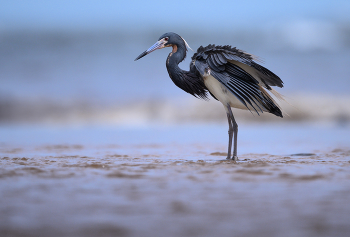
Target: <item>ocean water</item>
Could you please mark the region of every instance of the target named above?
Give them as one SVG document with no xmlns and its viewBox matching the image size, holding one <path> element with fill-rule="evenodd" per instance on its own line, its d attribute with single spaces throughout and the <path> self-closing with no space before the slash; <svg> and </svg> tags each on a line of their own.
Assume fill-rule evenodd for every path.
<svg viewBox="0 0 350 237">
<path fill-rule="evenodd" d="M 47 33 L 43 32 L 15 33 L 8 32 L 1 36 L 0 56 L 2 91 L 2 96 L 27 97 L 45 97 L 57 99 L 72 98 L 79 98 L 107 102 L 125 101 L 134 99 L 184 96 L 183 92 L 173 85 L 167 74 L 164 62 L 170 50 L 165 49 L 156 51 L 134 63 L 134 59 L 157 40 L 158 35 L 149 36 L 144 39 L 127 41 L 128 37 L 133 37 L 126 32 L 66 33 Z M 286 48 L 277 50 L 263 43 L 261 47 L 253 46 L 255 42 L 243 43 L 229 35 L 226 40 L 221 39 L 217 42 L 206 39 L 198 39 L 194 42 L 188 41 L 192 46 L 194 50 L 201 45 L 212 43 L 220 44 L 230 44 L 248 52 L 261 57 L 264 61 L 263 65 L 271 70 L 281 77 L 285 86 L 280 93 L 311 93 L 348 94 L 347 90 L 349 70 L 347 66 L 350 50 L 346 47 L 339 50 L 300 51 Z M 179 66 L 188 71 L 190 58 L 194 52 L 189 51 L 187 59 Z"/>
<path fill-rule="evenodd" d="M 169 53 L 167 49 L 159 50 L 134 63 L 137 56 L 155 42 L 158 36 L 152 33 L 140 38 L 138 34 L 124 31 L 60 32 L 25 31 L 23 32 L 4 32 L 0 38 L 0 122 L 41 123 L 48 121 L 55 121 L 55 123 L 84 123 L 88 121 L 95 123 L 107 123 L 113 116 L 117 124 L 121 122 L 116 116 L 140 118 L 149 117 L 149 114 L 171 114 L 171 107 L 175 114 L 180 114 L 184 111 L 194 111 L 191 106 L 195 103 L 196 110 L 204 111 L 206 107 L 190 95 L 177 88 L 169 78 L 165 66 L 165 59 Z M 284 82 L 284 88 L 277 88 L 297 110 L 290 110 L 287 105 L 287 112 L 293 118 L 309 117 L 314 118 L 324 118 L 322 111 L 333 111 L 333 117 L 348 121 L 350 117 L 347 107 L 350 69 L 347 65 L 350 53 L 346 43 L 335 49 L 322 47 L 316 48 L 299 49 L 287 44 L 283 38 L 274 45 L 262 35 L 261 43 L 253 37 L 253 33 L 246 32 L 243 38 L 237 38 L 232 34 L 223 33 L 223 37 L 217 40 L 212 36 L 196 38 L 196 33 L 184 31 L 188 36 L 187 42 L 195 49 L 207 43 L 230 44 L 259 56 L 265 61 L 264 65 L 281 77 Z M 188 51 L 188 58 L 179 66 L 187 70 L 193 51 Z M 212 110 L 211 117 L 218 117 L 221 122 L 223 116 L 216 116 L 217 111 L 207 104 L 208 110 Z M 190 115 L 194 122 L 199 116 Z M 302 111 L 303 116 L 292 114 Z M 339 37 L 334 43 L 345 38 Z M 181 121 L 181 119 L 174 119 L 171 121 Z"/>
</svg>

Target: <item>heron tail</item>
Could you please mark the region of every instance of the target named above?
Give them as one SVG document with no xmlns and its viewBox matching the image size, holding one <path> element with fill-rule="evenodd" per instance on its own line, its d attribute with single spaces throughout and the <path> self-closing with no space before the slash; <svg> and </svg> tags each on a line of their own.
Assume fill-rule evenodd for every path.
<svg viewBox="0 0 350 237">
<path fill-rule="evenodd" d="M 260 91 L 261 91 L 264 98 L 268 103 L 264 103 L 265 105 L 265 107 L 269 113 L 271 113 L 279 117 L 283 117 L 282 112 L 280 106 L 276 102 L 269 94 L 265 89 L 260 86 Z M 283 97 L 276 91 L 273 92 L 271 91 L 279 100 L 279 97 L 283 99 Z M 276 96 L 274 92 L 276 92 L 278 96 Z"/>
</svg>

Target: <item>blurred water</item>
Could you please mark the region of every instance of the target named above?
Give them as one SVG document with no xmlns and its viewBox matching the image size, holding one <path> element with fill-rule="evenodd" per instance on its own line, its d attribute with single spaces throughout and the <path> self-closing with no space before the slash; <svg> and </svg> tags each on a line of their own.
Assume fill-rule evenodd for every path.
<svg viewBox="0 0 350 237">
<path fill-rule="evenodd" d="M 81 98 L 93 101 L 112 102 L 145 99 L 162 97 L 187 96 L 173 84 L 166 73 L 165 60 L 169 50 L 157 51 L 137 62 L 133 61 L 139 53 L 143 51 L 156 41 L 159 35 L 154 35 L 143 40 L 126 40 L 133 35 L 127 35 L 123 32 L 105 33 L 98 32 L 89 34 L 52 34 L 38 33 L 16 34 L 8 33 L 0 37 L 0 62 L 1 96 L 12 96 L 18 98 L 30 98 L 77 99 Z M 286 87 L 280 90 L 284 94 L 299 92 L 317 93 L 344 94 L 348 93 L 350 69 L 347 65 L 350 51 L 347 47 L 340 52 L 336 51 L 292 51 L 287 49 L 275 51 L 265 45 L 255 51 L 248 49 L 252 46 L 246 43 L 238 42 L 228 37 L 226 43 L 239 46 L 243 49 L 259 56 L 265 60 L 264 66 L 269 68 L 282 78 Z M 181 64 L 182 68 L 188 70 L 190 58 L 194 52 L 189 51 L 187 60 Z M 194 42 L 188 41 L 194 49 L 208 40 L 198 40 Z"/>
<path fill-rule="evenodd" d="M 256 55 L 265 61 L 264 65 L 282 78 L 286 86 L 278 91 L 291 98 L 298 94 L 316 96 L 311 102 L 302 97 L 296 98 L 305 102 L 307 109 L 301 109 L 304 113 L 314 107 L 313 103 L 326 95 L 348 96 L 350 68 L 348 66 L 350 55 L 350 29 L 348 25 L 350 14 L 346 14 L 347 1 L 337 1 L 337 5 L 327 1 L 296 3 L 290 0 L 283 4 L 277 1 L 255 2 L 256 8 L 252 9 L 248 3 L 227 3 L 227 9 L 220 9 L 221 0 L 214 5 L 212 11 L 213 17 L 204 20 L 201 13 L 206 7 L 194 2 L 186 3 L 186 8 L 174 7 L 172 12 L 164 11 L 165 6 L 154 0 L 152 7 L 141 1 L 133 8 L 131 3 L 124 4 L 107 2 L 98 4 L 93 1 L 83 2 L 77 0 L 69 2 L 50 1 L 44 4 L 34 1 L 30 4 L 24 3 L 6 2 L 0 10 L 0 121 L 37 121 L 50 115 L 58 121 L 62 118 L 73 117 L 72 111 L 77 111 L 81 114 L 101 113 L 100 109 L 109 114 L 116 110 L 115 106 L 136 107 L 142 103 L 148 103 L 153 112 L 165 113 L 157 103 L 168 100 L 172 108 L 180 101 L 196 100 L 176 87 L 169 78 L 165 66 L 168 49 L 159 50 L 136 62 L 133 59 L 155 42 L 162 33 L 169 31 L 174 31 L 183 36 L 195 51 L 200 45 L 217 44 L 229 44 Z M 188 71 L 190 58 L 194 52 L 189 51 L 187 59 L 179 66 Z M 229 9 L 236 9 L 231 18 L 224 14 Z M 348 99 L 340 98 L 334 103 L 341 104 Z M 248 11 L 252 16 L 240 20 Z M 233 24 L 222 23 L 229 18 Z M 171 19 L 181 19 L 174 24 Z M 347 111 L 342 116 L 350 116 Z M 149 10 L 143 12 L 142 6 Z M 261 24 L 255 24 L 259 18 Z M 139 117 L 143 116 L 140 109 Z"/>
<path fill-rule="evenodd" d="M 157 51 L 138 61 L 133 62 L 137 55 L 146 49 L 156 41 L 158 35 L 150 34 L 143 38 L 138 35 L 125 32 L 114 32 L 56 33 L 34 32 L 18 33 L 8 32 L 0 36 L 0 108 L 3 119 L 8 118 L 12 119 L 30 117 L 34 113 L 41 117 L 56 110 L 62 115 L 73 110 L 88 110 L 95 107 L 103 108 L 122 105 L 129 103 L 136 105 L 140 103 L 170 100 L 175 102 L 181 98 L 188 100 L 197 100 L 175 86 L 169 78 L 165 66 L 165 60 L 170 50 L 165 49 Z M 296 94 L 313 94 L 321 97 L 325 94 L 348 95 L 350 69 L 347 65 L 350 57 L 350 49 L 344 44 L 341 50 L 310 49 L 301 51 L 294 48 L 282 46 L 286 42 L 275 42 L 283 48 L 275 48 L 270 46 L 263 40 L 261 44 L 248 32 L 243 38 L 238 40 L 232 35 L 223 34 L 224 38 L 216 41 L 220 44 L 229 43 L 257 55 L 265 60 L 264 66 L 270 69 L 283 79 L 285 87 L 277 91 L 291 98 Z M 196 39 L 196 33 L 184 32 L 189 36 L 188 43 L 195 49 L 202 44 L 216 42 L 215 37 L 204 37 Z M 187 59 L 179 66 L 187 70 L 193 52 L 189 50 Z M 154 110 L 158 110 L 155 103 Z"/>
<path fill-rule="evenodd" d="M 110 126 L 57 127 L 27 126 L 13 126 L 9 127 L 5 126 L 0 126 L 0 145 L 14 147 L 36 147 L 44 145 L 77 145 L 87 147 L 116 146 L 128 149 L 133 146 L 143 144 L 149 145 L 152 144 L 163 146 L 171 144 L 182 146 L 189 146 L 189 144 L 202 144 L 201 151 L 214 152 L 212 147 L 220 148 L 222 152 L 226 152 L 227 138 L 227 124 L 189 124 L 187 125 L 180 125 L 162 126 L 156 125 L 144 127 Z M 323 150 L 333 149 L 339 147 L 349 147 L 350 143 L 348 138 L 350 134 L 350 127 L 346 127 L 328 126 L 312 124 L 288 123 L 290 124 L 239 124 L 239 137 L 238 142 L 240 154 L 253 153 L 267 153 L 278 155 L 285 155 L 299 153 L 308 153 Z M 177 152 L 183 154 L 185 150 L 181 149 Z M 18 152 L 13 154 L 18 157 Z"/>
</svg>

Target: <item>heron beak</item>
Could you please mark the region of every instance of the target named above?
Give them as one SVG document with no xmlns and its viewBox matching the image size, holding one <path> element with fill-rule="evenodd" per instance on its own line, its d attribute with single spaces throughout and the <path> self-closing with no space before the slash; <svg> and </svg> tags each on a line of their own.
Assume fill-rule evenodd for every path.
<svg viewBox="0 0 350 237">
<path fill-rule="evenodd" d="M 158 49 L 164 48 L 165 47 L 164 44 L 166 43 L 163 39 L 158 41 L 147 50 L 140 54 L 134 61 L 138 61 L 137 60 Z"/>
</svg>

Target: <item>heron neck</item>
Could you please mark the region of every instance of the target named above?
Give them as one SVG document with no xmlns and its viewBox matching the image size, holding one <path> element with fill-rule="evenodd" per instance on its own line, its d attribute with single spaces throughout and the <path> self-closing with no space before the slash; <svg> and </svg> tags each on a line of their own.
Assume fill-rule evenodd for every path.
<svg viewBox="0 0 350 237">
<path fill-rule="evenodd" d="M 188 93 L 196 97 L 202 98 L 204 99 L 208 97 L 206 97 L 207 89 L 205 85 L 202 78 L 198 77 L 196 73 L 190 68 L 190 71 L 186 71 L 179 68 L 178 64 L 183 61 L 186 56 L 186 48 L 185 44 L 181 45 L 177 45 L 177 47 L 173 47 L 173 52 L 170 53 L 167 59 L 166 64 L 167 70 L 170 77 L 176 86 Z"/>
<path fill-rule="evenodd" d="M 184 72 L 183 70 L 179 68 L 178 64 L 185 59 L 186 55 L 186 46 L 184 45 L 174 45 L 173 47 L 173 51 L 169 54 L 166 62 L 166 66 L 170 77 L 173 81 L 177 79 L 181 73 L 182 74 Z"/>
</svg>

